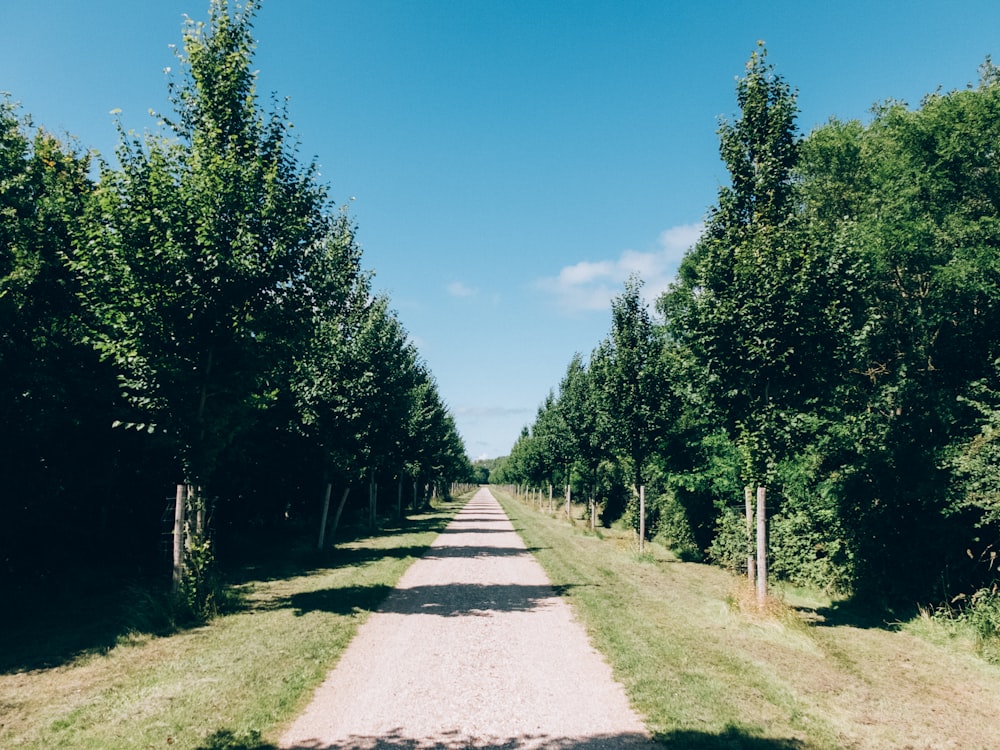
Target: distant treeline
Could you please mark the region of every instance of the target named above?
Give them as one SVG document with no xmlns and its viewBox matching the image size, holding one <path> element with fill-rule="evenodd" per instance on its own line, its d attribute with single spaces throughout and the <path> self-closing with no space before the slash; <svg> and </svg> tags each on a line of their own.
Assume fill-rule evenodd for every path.
<svg viewBox="0 0 1000 750">
<path fill-rule="evenodd" d="M 0 576 L 23 586 L 96 562 L 129 571 L 158 569 L 168 574 L 177 485 L 188 487 L 190 539 L 226 552 L 255 531 L 262 537 L 307 524 L 314 535 L 321 515 L 325 487 L 365 487 L 348 496 L 344 518 L 370 517 L 373 483 L 382 489 L 379 506 L 415 503 L 454 480 L 469 480 L 472 466 L 434 381 L 384 295 L 373 293 L 350 218 L 331 204 L 313 164 L 300 164 L 284 110 L 262 111 L 254 86 L 251 28 L 255 2 L 232 11 L 224 1 L 212 0 L 209 23 L 186 25 L 180 75 L 169 87 L 175 111 L 145 138 L 122 131 L 115 165 L 33 125 L 8 95 L 0 101 L 0 470 L 1 481 Z"/>
<path fill-rule="evenodd" d="M 687 555 L 742 569 L 752 551 L 745 515 L 747 489 L 767 488 L 772 576 L 881 600 L 942 601 L 997 588 L 1000 509 L 1000 70 L 987 59 L 976 87 L 929 94 L 916 108 L 892 100 L 876 106 L 869 122 L 831 120 L 803 137 L 796 129 L 796 94 L 771 65 L 762 46 L 752 56 L 736 89 L 739 115 L 720 126 L 721 154 L 731 177 L 708 214 L 703 235 L 684 257 L 676 280 L 649 311 L 636 278 L 614 302 L 611 333 L 586 359 L 578 355 L 491 479 L 507 483 L 570 485 L 578 496 L 597 498 L 605 523 L 623 516 L 635 524 L 637 487 L 646 486 L 650 531 Z"/>
</svg>

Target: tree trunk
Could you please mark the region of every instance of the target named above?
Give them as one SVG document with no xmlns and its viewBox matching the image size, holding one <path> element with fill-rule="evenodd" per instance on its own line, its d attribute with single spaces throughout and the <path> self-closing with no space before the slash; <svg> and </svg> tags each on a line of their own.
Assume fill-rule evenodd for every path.
<svg viewBox="0 0 1000 750">
<path fill-rule="evenodd" d="M 173 556 L 172 589 L 175 594 L 179 592 L 183 578 L 184 556 L 184 537 L 185 515 L 188 491 L 188 486 L 184 484 L 178 484 L 176 488 L 173 539 Z"/>
<path fill-rule="evenodd" d="M 644 552 L 645 533 L 646 535 L 645 523 L 646 519 L 645 506 L 645 489 L 643 484 L 639 488 L 639 550 L 640 554 Z"/>
<path fill-rule="evenodd" d="M 593 509 L 593 522 L 590 526 L 590 531 L 597 531 L 597 483 L 596 480 L 590 489 L 590 502 Z"/>
<path fill-rule="evenodd" d="M 402 508 L 403 486 L 403 482 L 401 474 L 398 481 L 397 508 L 397 515 L 399 519 L 402 519 Z"/>
<path fill-rule="evenodd" d="M 205 535 L 207 510 L 206 503 L 202 487 L 199 487 L 194 490 L 189 491 L 189 501 L 193 499 L 194 517 L 195 515 L 194 532 L 194 538 L 199 542 L 203 541 Z"/>
<path fill-rule="evenodd" d="M 757 490 L 757 596 L 758 606 L 762 609 L 766 600 L 768 583 L 767 578 L 767 527 L 766 504 L 766 487 L 760 486 Z"/>
<path fill-rule="evenodd" d="M 325 537 L 332 487 L 332 483 L 326 481 L 323 493 L 321 519 L 318 537 L 318 542 L 317 549 L 322 550 L 324 546 Z"/>
<path fill-rule="evenodd" d="M 335 537 L 336 532 L 338 528 L 340 519 L 346 503 L 350 489 L 349 484 L 345 489 L 334 516 L 331 529 L 330 528 L 329 538 L 332 544 Z"/>
<path fill-rule="evenodd" d="M 744 487 L 745 503 L 745 516 L 747 551 L 747 573 L 749 582 L 752 587 L 756 584 L 756 572 L 754 550 L 754 522 L 753 491 L 750 485 Z"/>
</svg>

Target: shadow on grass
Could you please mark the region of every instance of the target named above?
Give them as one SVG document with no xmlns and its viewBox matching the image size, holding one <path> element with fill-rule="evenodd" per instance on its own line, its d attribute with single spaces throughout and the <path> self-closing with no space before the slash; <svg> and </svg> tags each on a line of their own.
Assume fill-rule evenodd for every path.
<svg viewBox="0 0 1000 750">
<path fill-rule="evenodd" d="M 294 594 L 287 598 L 268 603 L 265 608 L 270 609 L 292 608 L 298 617 L 316 611 L 342 615 L 347 615 L 362 611 L 374 611 L 393 590 L 389 585 L 380 584 L 369 586 L 352 586 L 333 588 Z"/>
<path fill-rule="evenodd" d="M 762 737 L 749 734 L 742 730 L 734 727 L 729 727 L 721 733 L 716 733 L 688 730 L 680 730 L 656 735 L 658 746 L 670 750 L 803 750 L 810 746 L 798 739 Z"/>
<path fill-rule="evenodd" d="M 86 577 L 59 591 L 37 589 L 15 601 L 5 598 L 5 612 L 0 621 L 0 673 L 5 674 L 60 666 L 84 654 L 103 653 L 112 648 L 129 629 L 128 605 L 130 600 L 141 596 L 145 586 L 105 577 L 102 581 Z"/>
<path fill-rule="evenodd" d="M 231 571 L 226 576 L 227 583 L 235 587 L 257 582 L 275 581 L 313 574 L 323 570 L 352 567 L 358 567 L 389 558 L 400 559 L 420 557 L 428 550 L 428 546 L 374 547 L 346 546 L 350 542 L 340 542 L 340 546 L 332 547 L 321 552 L 310 546 L 289 552 L 283 556 L 247 564 Z"/>
<path fill-rule="evenodd" d="M 869 601 L 847 600 L 836 602 L 829 606 L 812 609 L 799 609 L 812 624 L 821 627 L 852 627 L 860 629 L 878 629 L 892 631 L 898 630 L 901 623 L 913 619 L 918 613 L 918 609 L 915 605 L 890 607 L 883 604 L 874 604 Z"/>
<path fill-rule="evenodd" d="M 187 629 L 172 613 L 167 581 L 159 578 L 120 580 L 107 571 L 80 571 L 75 580 L 49 584 L 47 590 L 39 586 L 16 600 L 3 596 L 5 608 L 0 622 L 0 675 L 63 666 L 82 656 L 106 653 L 130 634 L 166 636 Z M 357 566 L 387 558 L 417 557 L 427 550 L 426 546 L 385 547 L 341 546 L 319 553 L 305 540 L 274 544 L 251 562 L 230 569 L 220 566 L 226 594 L 220 610 L 225 614 L 255 607 L 240 600 L 239 587 L 255 581 L 279 580 L 308 574 L 324 569 Z M 386 537 L 443 530 L 460 503 L 449 503 L 400 522 L 387 523 L 377 532 L 361 527 L 343 529 L 338 541 L 345 545 L 373 536 Z M 357 590 L 321 595 L 322 607 L 307 601 L 302 606 L 349 613 L 358 609 L 373 609 L 389 590 L 368 590 L 361 586 Z M 300 608 L 293 601 L 285 605 Z"/>
</svg>

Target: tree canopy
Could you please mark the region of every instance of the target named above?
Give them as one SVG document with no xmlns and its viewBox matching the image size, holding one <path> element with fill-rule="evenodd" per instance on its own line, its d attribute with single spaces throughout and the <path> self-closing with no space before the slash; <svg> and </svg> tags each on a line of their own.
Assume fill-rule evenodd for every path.
<svg viewBox="0 0 1000 750">
<path fill-rule="evenodd" d="M 960 591 L 995 582 L 998 527 L 996 454 L 999 277 L 997 243 L 1000 167 L 995 148 L 1000 77 L 987 59 L 977 87 L 928 95 L 916 108 L 892 101 L 875 107 L 870 122 L 832 120 L 803 136 L 797 131 L 796 93 L 772 65 L 762 44 L 753 51 L 736 86 L 737 116 L 720 123 L 720 153 L 729 173 L 698 242 L 686 253 L 673 285 L 656 301 L 657 321 L 648 319 L 634 280 L 612 306 L 611 334 L 586 361 L 574 357 L 557 398 L 546 401 L 535 424 L 527 428 L 502 469 L 509 481 L 538 482 L 527 445 L 545 453 L 534 435 L 551 408 L 593 400 L 597 421 L 574 420 L 589 436 L 570 434 L 568 462 L 595 463 L 587 445 L 606 445 L 603 474 L 627 485 L 643 481 L 652 500 L 651 531 L 679 549 L 738 569 L 746 560 L 743 486 L 764 483 L 770 488 L 772 571 L 776 577 L 885 600 L 912 597 L 942 601 Z M 607 483 L 601 489 L 606 523 L 624 510 Z"/>
<path fill-rule="evenodd" d="M 18 448 L 4 453 L 27 510 L 13 521 L 5 572 L 24 571 L 43 513 L 59 518 L 59 509 L 96 502 L 107 533 L 77 536 L 107 547 L 109 557 L 127 546 L 122 537 L 145 540 L 144 564 L 159 553 L 164 501 L 173 482 L 192 486 L 206 540 L 233 549 L 242 535 L 312 525 L 320 513 L 314 490 L 333 477 L 344 483 L 413 480 L 428 494 L 470 477 L 471 467 L 451 416 L 387 296 L 373 292 L 350 216 L 332 204 L 313 164 L 300 161 L 285 106 L 262 107 L 255 85 L 253 22 L 259 3 L 211 0 L 207 22 L 185 21 L 179 53 L 180 73 L 167 84 L 174 112 L 157 116 L 157 127 L 140 137 L 120 127 L 116 163 L 99 157 L 93 178 L 89 159 L 31 124 L 8 98 L 0 105 L 0 367 L 3 377 L 5 433 Z M 52 460 L 54 445 L 80 452 L 79 460 Z"/>
</svg>

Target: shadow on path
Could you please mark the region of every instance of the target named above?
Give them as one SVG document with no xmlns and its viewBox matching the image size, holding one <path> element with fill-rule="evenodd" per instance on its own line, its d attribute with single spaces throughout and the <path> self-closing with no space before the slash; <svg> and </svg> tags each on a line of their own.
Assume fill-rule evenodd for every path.
<svg viewBox="0 0 1000 750">
<path fill-rule="evenodd" d="M 430 548 L 423 559 L 468 558 L 509 557 L 526 557 L 543 548 L 539 547 L 528 548 L 522 547 L 464 546 L 460 545 L 444 545 Z"/>
<path fill-rule="evenodd" d="M 480 526 L 476 526 L 468 528 L 462 527 L 456 523 L 454 526 L 447 528 L 440 533 L 444 535 L 465 534 L 510 534 L 518 532 L 520 529 L 516 527 L 514 529 L 492 528 L 488 528 Z"/>
<path fill-rule="evenodd" d="M 330 743 L 318 741 L 309 741 L 290 746 L 287 750 L 517 750 L 523 748 L 543 748 L 557 750 L 608 750 L 617 749 L 654 750 L 659 746 L 640 734 L 626 734 L 604 735 L 582 738 L 563 738 L 544 735 L 525 735 L 502 740 L 481 740 L 460 735 L 456 733 L 429 739 L 421 739 L 406 737 L 398 731 L 386 736 L 353 736 L 342 742 Z M 196 750 L 278 750 L 277 746 L 255 742 L 242 742 L 226 729 L 210 736 L 205 744 Z"/>
<path fill-rule="evenodd" d="M 318 741 L 295 744 L 286 750 L 519 750 L 523 748 L 544 748 L 548 750 L 653 750 L 660 748 L 671 750 L 804 750 L 806 745 L 795 739 L 756 737 L 730 727 L 721 733 L 694 731 L 679 731 L 662 734 L 653 741 L 642 735 L 633 733 L 604 735 L 581 738 L 569 738 L 540 735 L 523 735 L 499 741 L 484 741 L 466 737 L 448 735 L 431 739 L 418 739 L 404 736 L 398 731 L 383 737 L 353 736 L 346 741 L 332 744 Z M 212 734 L 198 750 L 278 750 L 277 746 L 253 740 L 243 741 L 231 731 L 222 730 Z"/>
<path fill-rule="evenodd" d="M 299 616 L 315 611 L 346 614 L 361 610 L 376 610 L 404 615 L 425 614 L 447 617 L 470 615 L 481 615 L 491 612 L 521 612 L 533 610 L 544 602 L 558 597 L 572 587 L 566 586 L 507 584 L 455 584 L 420 586 L 403 589 L 393 589 L 385 585 L 336 588 L 298 594 L 269 604 L 273 608 L 292 607 Z"/>
</svg>

